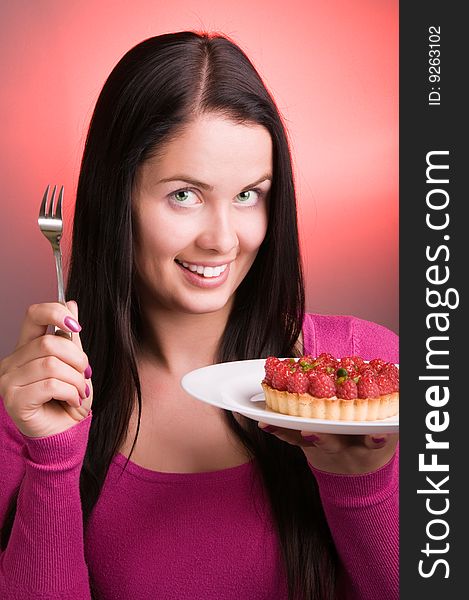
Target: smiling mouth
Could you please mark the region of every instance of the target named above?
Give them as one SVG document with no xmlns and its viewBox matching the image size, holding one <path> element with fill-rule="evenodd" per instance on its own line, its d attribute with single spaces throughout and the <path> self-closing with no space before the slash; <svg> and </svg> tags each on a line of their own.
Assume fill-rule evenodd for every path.
<svg viewBox="0 0 469 600">
<path fill-rule="evenodd" d="M 203 265 L 199 265 L 191 264 L 175 259 L 175 261 L 182 267 L 201 277 L 206 279 L 213 278 L 220 276 L 226 269 L 228 265 L 223 265 L 215 267 L 204 267 Z"/>
</svg>

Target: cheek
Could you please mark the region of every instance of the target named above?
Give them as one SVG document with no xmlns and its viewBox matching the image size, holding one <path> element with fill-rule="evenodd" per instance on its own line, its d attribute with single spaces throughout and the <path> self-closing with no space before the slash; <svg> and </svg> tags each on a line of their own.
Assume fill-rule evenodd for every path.
<svg viewBox="0 0 469 600">
<path fill-rule="evenodd" d="M 193 224 L 189 221 L 184 222 L 181 220 L 178 222 L 173 219 L 164 218 L 164 214 L 147 221 L 141 229 L 139 237 L 138 252 L 141 258 L 146 261 L 164 260 L 173 257 L 179 253 L 181 249 L 187 246 L 194 237 Z"/>
<path fill-rule="evenodd" d="M 264 240 L 267 230 L 267 215 L 263 213 L 260 213 L 253 218 L 244 220 L 238 229 L 240 245 L 245 252 L 256 252 Z"/>
</svg>

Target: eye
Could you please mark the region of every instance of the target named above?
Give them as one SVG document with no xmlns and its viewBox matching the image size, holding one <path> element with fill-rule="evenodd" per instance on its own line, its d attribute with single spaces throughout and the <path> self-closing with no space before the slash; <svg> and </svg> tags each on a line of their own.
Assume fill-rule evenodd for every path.
<svg viewBox="0 0 469 600">
<path fill-rule="evenodd" d="M 190 194 L 194 193 L 190 189 L 184 188 L 170 194 L 169 196 L 172 201 L 177 205 L 188 206 L 193 206 L 197 202 L 189 202 Z"/>
<path fill-rule="evenodd" d="M 241 200 L 241 204 L 246 205 L 252 205 L 256 204 L 256 203 L 259 198 L 261 194 L 261 190 L 257 189 L 244 191 L 240 193 L 237 197 Z"/>
</svg>

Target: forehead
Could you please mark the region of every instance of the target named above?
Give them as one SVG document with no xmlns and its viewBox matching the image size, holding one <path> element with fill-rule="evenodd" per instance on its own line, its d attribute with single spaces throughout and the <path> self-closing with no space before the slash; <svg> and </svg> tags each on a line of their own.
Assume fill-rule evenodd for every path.
<svg viewBox="0 0 469 600">
<path fill-rule="evenodd" d="M 264 173 L 272 170 L 272 142 L 270 134 L 265 127 L 255 124 L 239 124 L 220 116 L 212 115 L 203 115 L 192 121 L 175 137 L 161 148 L 155 157 L 148 162 L 154 175 L 164 177 L 182 171 L 204 181 L 216 183 L 227 179 L 253 181 Z"/>
</svg>

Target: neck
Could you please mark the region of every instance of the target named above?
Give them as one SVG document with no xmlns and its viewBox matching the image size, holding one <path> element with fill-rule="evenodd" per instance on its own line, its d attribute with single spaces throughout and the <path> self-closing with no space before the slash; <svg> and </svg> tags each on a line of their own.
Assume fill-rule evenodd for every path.
<svg viewBox="0 0 469 600">
<path fill-rule="evenodd" d="M 225 328 L 231 308 L 230 301 L 225 307 L 215 312 L 199 314 L 187 313 L 165 309 L 160 306 L 154 306 L 146 309 L 143 316 L 144 330 L 144 338 L 141 342 L 139 357 L 141 363 L 150 364 L 171 376 L 176 376 L 215 362 L 219 343 Z"/>
</svg>

